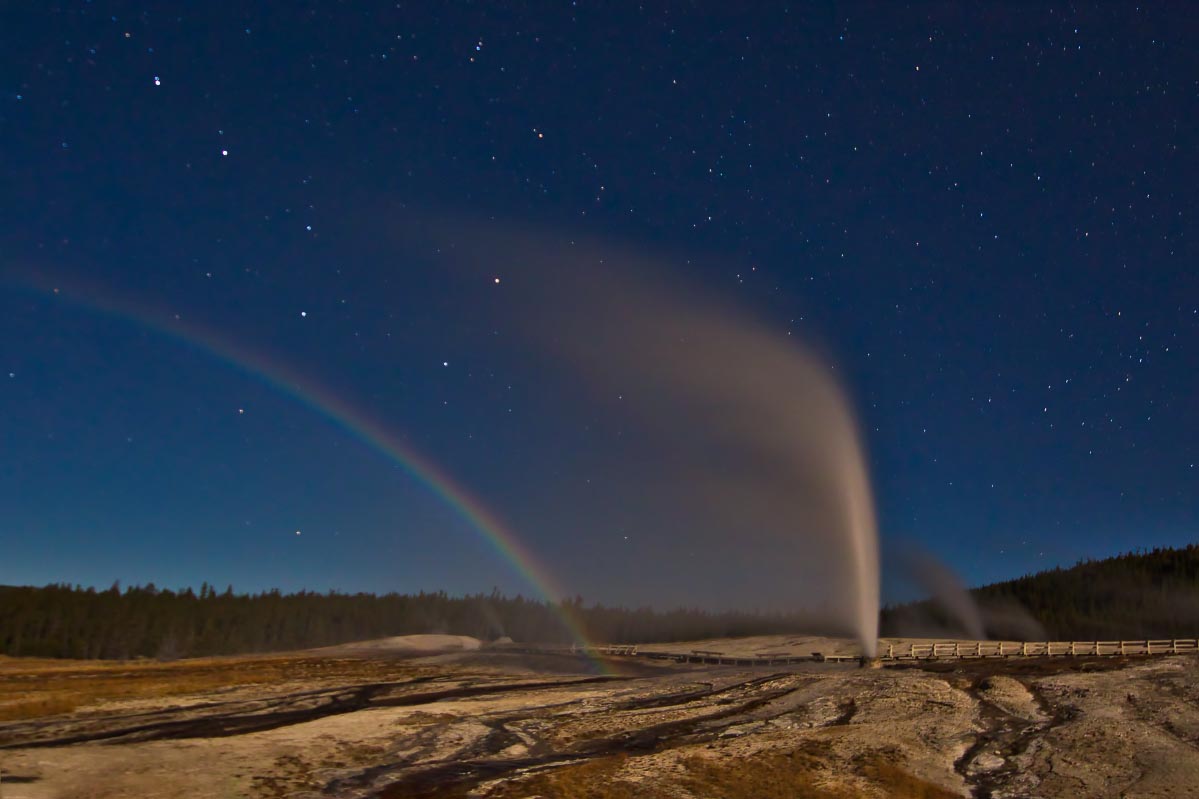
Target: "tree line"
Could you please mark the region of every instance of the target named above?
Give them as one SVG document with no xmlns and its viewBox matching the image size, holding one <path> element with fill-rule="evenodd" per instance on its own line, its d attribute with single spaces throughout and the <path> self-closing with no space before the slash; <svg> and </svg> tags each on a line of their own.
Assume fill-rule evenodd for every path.
<svg viewBox="0 0 1199 799">
<path fill-rule="evenodd" d="M 1011 612 L 991 613 L 991 609 L 1016 609 L 1041 627 L 1040 635 L 1051 640 L 1106 640 L 1160 638 L 1193 638 L 1199 636 L 1199 545 L 1193 544 L 1180 548 L 1160 548 L 1131 552 L 1100 560 L 1084 560 L 1069 568 L 1058 568 L 976 588 L 970 592 L 982 614 L 988 635 L 993 638 L 1030 637 L 1011 633 Z M 883 609 L 882 622 L 883 633 L 900 634 L 905 620 L 921 615 L 952 627 L 951 614 L 933 600 Z"/>
<path fill-rule="evenodd" d="M 397 635 L 448 632 L 492 641 L 504 635 L 521 643 L 566 644 L 576 639 L 572 629 L 581 630 L 589 641 L 631 643 L 790 633 L 845 634 L 814 616 L 801 613 L 712 612 L 695 609 L 660 611 L 585 604 L 580 597 L 555 603 L 499 593 L 451 596 L 444 592 L 369 594 L 264 591 L 253 594 L 218 591 L 205 584 L 198 590 L 162 590 L 153 585 L 122 587 L 116 584 L 106 590 L 58 584 L 41 587 L 0 586 L 0 655 L 117 659 L 140 657 L 169 658 L 303 649 Z M 1180 548 L 1160 548 L 1075 564 L 973 589 L 990 637 L 1070 640 L 1199 637 L 1199 544 Z M 882 634 L 906 634 L 905 621 L 917 615 L 933 620 L 952 635 L 953 617 L 933 600 L 882 609 Z M 1037 625 L 1037 635 L 1011 628 L 1012 608 Z"/>
<path fill-rule="evenodd" d="M 506 636 L 518 642 L 561 645 L 577 639 L 571 629 L 583 631 L 589 641 L 631 643 L 819 631 L 817 621 L 803 614 L 717 613 L 694 609 L 661 610 L 585 605 L 581 597 L 555 603 L 498 593 L 454 596 L 441 592 L 410 594 L 282 592 L 235 593 L 230 586 L 220 593 L 206 584 L 198 590 L 164 590 L 151 585 L 94 589 L 55 583 L 42 587 L 0 586 L 0 655 L 113 659 L 143 657 L 172 658 L 303 649 L 398 635 L 440 633 L 474 636 L 486 641 Z"/>
</svg>

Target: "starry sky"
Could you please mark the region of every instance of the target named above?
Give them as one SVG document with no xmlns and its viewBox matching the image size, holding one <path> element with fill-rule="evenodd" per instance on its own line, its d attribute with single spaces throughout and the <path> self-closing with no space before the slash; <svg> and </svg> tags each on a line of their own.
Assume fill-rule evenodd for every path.
<svg viewBox="0 0 1199 799">
<path fill-rule="evenodd" d="M 519 246 L 472 271 L 456 264 L 456 243 L 479 229 L 517 231 L 519 241 L 584 240 L 643 258 L 646 268 L 828 354 L 856 409 L 874 489 L 887 578 L 884 599 L 904 596 L 895 552 L 926 551 L 975 584 L 1140 547 L 1187 544 L 1199 537 L 1199 259 L 1195 223 L 1199 162 L 1199 24 L 1185 4 L 816 5 L 528 3 L 347 3 L 150 5 L 93 1 L 21 4 L 0 10 L 0 257 L 0 584 L 231 583 L 239 589 L 526 591 L 530 586 L 468 522 L 421 481 L 247 362 L 303 376 L 421 452 L 503 519 L 569 590 L 607 602 L 627 597 L 604 576 L 643 556 L 654 518 L 591 524 L 589 508 L 640 501 L 609 446 L 613 425 L 544 363 L 543 351 L 509 329 L 520 287 Z M 225 354 L 171 328 L 172 318 L 225 341 Z"/>
</svg>

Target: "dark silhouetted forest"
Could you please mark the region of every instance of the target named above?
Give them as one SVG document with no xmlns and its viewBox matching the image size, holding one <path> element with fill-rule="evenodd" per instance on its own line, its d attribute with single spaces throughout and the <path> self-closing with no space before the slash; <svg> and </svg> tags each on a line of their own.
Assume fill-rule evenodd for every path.
<svg viewBox="0 0 1199 799">
<path fill-rule="evenodd" d="M 399 594 L 281 593 L 237 594 L 230 588 L 218 593 L 205 584 L 199 592 L 162 590 L 152 585 L 99 590 L 61 585 L 39 587 L 0 586 L 0 653 L 15 656 L 121 659 L 137 657 L 169 658 L 300 649 L 397 635 L 439 633 L 470 635 L 489 641 L 505 635 L 518 642 L 569 643 L 572 638 L 561 617 L 567 615 L 594 641 L 630 643 L 810 631 L 815 625 L 803 616 L 704 612 L 696 610 L 657 611 L 587 606 L 578 598 L 560 605 L 498 594 L 455 597 L 442 593 Z"/>
<path fill-rule="evenodd" d="M 152 585 L 100 590 L 62 585 L 39 587 L 0 586 L 0 653 L 8 655 L 83 658 L 182 657 L 300 649 L 389 636 L 423 633 L 452 633 L 493 640 L 503 635 L 527 643 L 568 643 L 573 639 L 561 619 L 566 615 L 593 641 L 631 643 L 784 633 L 838 633 L 801 614 L 714 613 L 685 609 L 665 611 L 585 605 L 580 598 L 555 605 L 536 600 L 492 594 L 455 597 L 442 593 L 399 594 L 283 593 L 236 594 L 231 587 L 220 593 L 205 585 L 198 592 L 162 590 Z M 1199 544 L 1179 549 L 1156 549 L 1083 562 L 971 590 L 990 636 L 997 638 L 1073 640 L 1193 637 L 1199 635 Z M 914 618 L 928 629 L 956 635 L 954 619 L 933 600 L 883 609 L 883 635 L 912 634 Z"/>
<path fill-rule="evenodd" d="M 1101 560 L 1085 560 L 1069 568 L 1058 568 L 970 590 L 991 638 L 1071 640 L 1167 638 L 1190 638 L 1199 636 L 1199 545 L 1192 544 L 1183 548 L 1164 548 L 1133 552 Z M 954 622 L 949 613 L 933 600 L 884 609 L 882 616 L 883 634 L 911 634 L 915 618 L 953 631 Z"/>
</svg>

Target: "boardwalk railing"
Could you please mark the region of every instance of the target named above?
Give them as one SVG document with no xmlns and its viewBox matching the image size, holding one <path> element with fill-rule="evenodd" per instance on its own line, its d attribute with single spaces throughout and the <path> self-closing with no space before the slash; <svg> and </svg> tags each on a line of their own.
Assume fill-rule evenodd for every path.
<svg viewBox="0 0 1199 799">
<path fill-rule="evenodd" d="M 1199 652 L 1199 639 L 1143 639 L 1141 640 L 1090 641 L 998 642 L 943 642 L 902 645 L 889 644 L 879 657 L 885 660 L 912 660 L 961 658 L 1095 656 L 1146 655 L 1194 653 Z"/>
<path fill-rule="evenodd" d="M 639 653 L 636 645 L 597 645 L 581 646 L 577 644 L 571 644 L 570 651 L 574 653 L 589 655 L 632 656 L 637 656 Z"/>
<path fill-rule="evenodd" d="M 1199 654 L 1199 639 L 1141 639 L 1143 640 L 1006 642 L 1002 641 L 943 641 L 930 643 L 886 644 L 879 653 L 878 659 L 885 662 L 987 658 L 1054 657 L 1088 656 L 1093 657 L 1148 655 Z M 636 645 L 594 645 L 582 646 L 575 644 L 568 649 L 521 648 L 513 651 L 546 652 L 565 652 L 593 656 L 620 656 L 670 660 L 682 663 L 695 663 L 719 665 L 782 665 L 817 662 L 838 663 L 858 661 L 859 655 L 842 653 L 801 655 L 779 652 L 761 652 L 750 655 L 734 655 L 712 650 L 692 650 L 688 652 L 642 650 Z"/>
</svg>

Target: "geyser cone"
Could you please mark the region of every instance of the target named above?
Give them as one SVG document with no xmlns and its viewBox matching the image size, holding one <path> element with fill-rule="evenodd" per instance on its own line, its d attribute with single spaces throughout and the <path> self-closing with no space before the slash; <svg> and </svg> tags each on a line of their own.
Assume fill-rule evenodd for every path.
<svg viewBox="0 0 1199 799">
<path fill-rule="evenodd" d="M 529 368 L 547 368 L 573 386 L 554 395 L 579 397 L 560 413 L 586 418 L 583 433 L 546 415 L 546 435 L 567 441 L 553 470 L 561 478 L 539 487 L 559 505 L 540 516 L 569 515 L 569 535 L 581 545 L 594 542 L 584 564 L 562 580 L 606 601 L 819 613 L 821 630 L 855 634 L 868 657 L 876 653 L 879 586 L 876 531 L 869 484 L 858 431 L 847 397 L 827 362 L 776 329 L 689 290 L 661 264 L 601 246 L 490 232 L 454 236 L 454 255 L 479 268 L 475 275 L 504 273 L 502 302 L 497 299 L 497 336 L 515 331 L 534 352 Z"/>
</svg>

